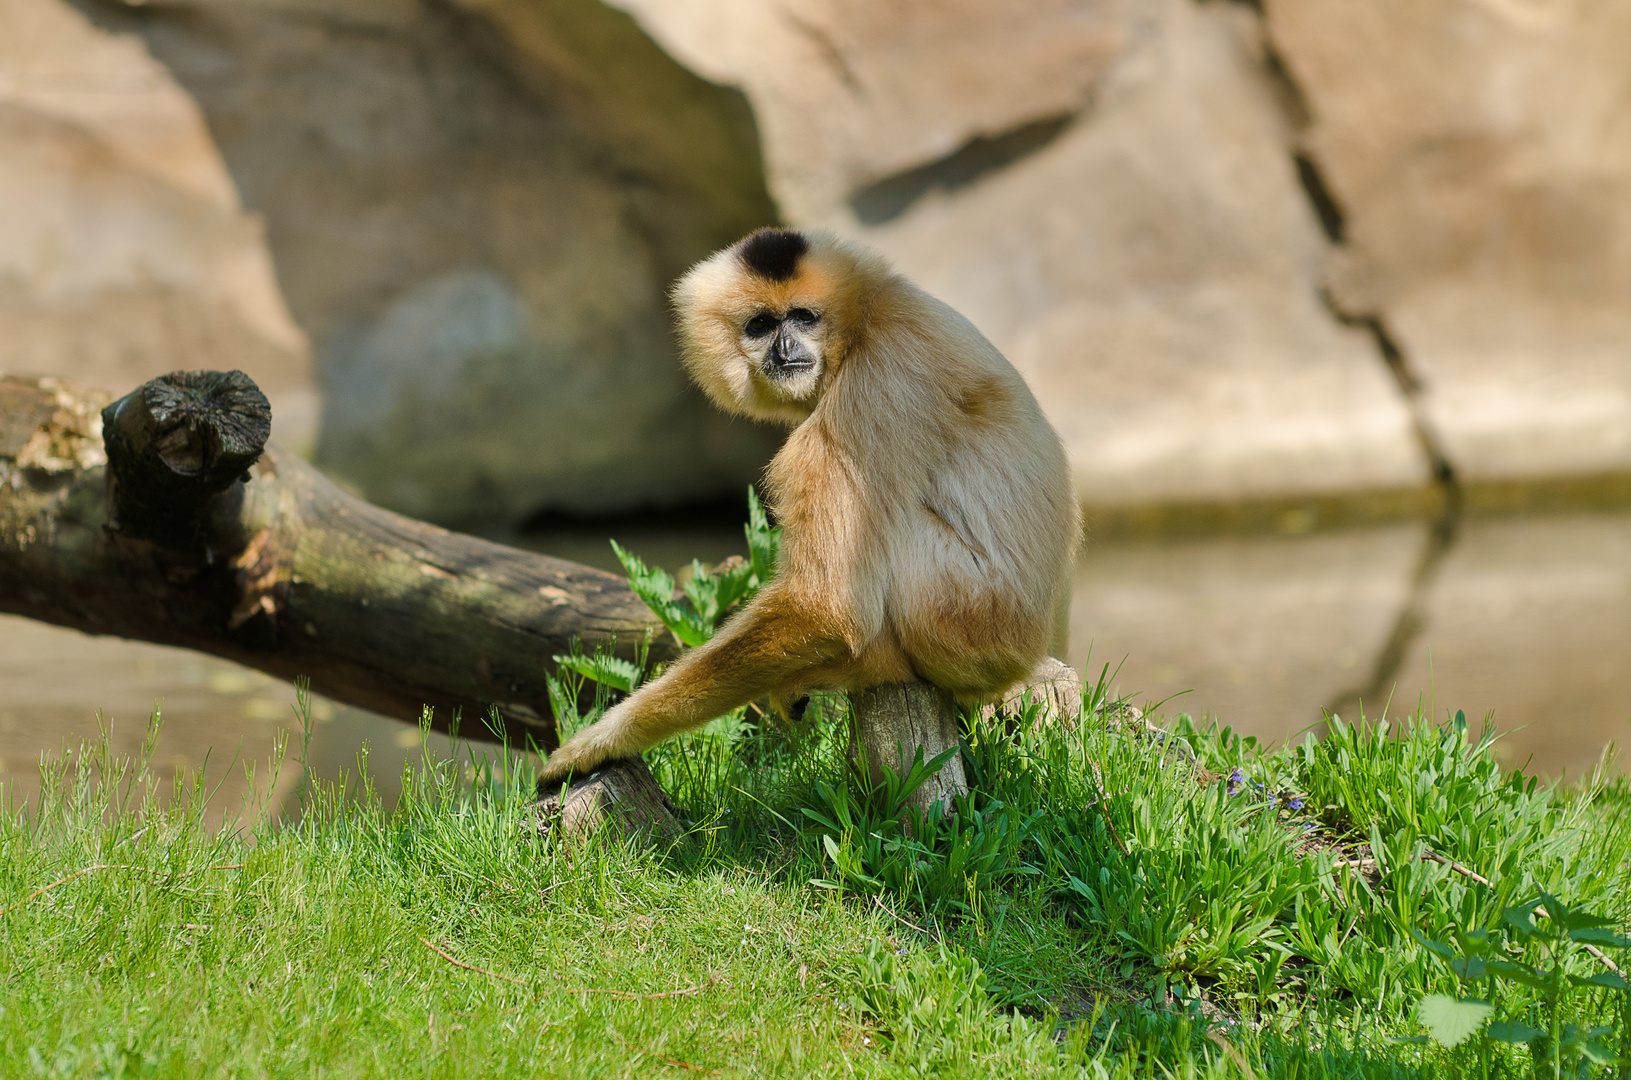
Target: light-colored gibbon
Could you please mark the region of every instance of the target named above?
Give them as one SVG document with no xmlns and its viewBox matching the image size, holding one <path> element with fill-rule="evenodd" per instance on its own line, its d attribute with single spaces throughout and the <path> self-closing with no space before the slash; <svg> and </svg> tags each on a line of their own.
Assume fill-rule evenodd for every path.
<svg viewBox="0 0 1631 1080">
<path fill-rule="evenodd" d="M 765 228 L 695 266 L 672 290 L 684 364 L 710 398 L 729 412 L 791 424 L 793 431 L 766 471 L 768 502 L 783 531 L 777 576 L 711 638 L 559 747 L 540 773 L 544 785 L 583 775 L 608 759 L 628 756 L 764 695 L 782 706 L 812 689 L 852 689 L 922 678 L 968 701 L 987 699 L 1025 677 L 1049 650 L 1063 654 L 1079 514 L 1062 445 L 1018 372 L 967 320 L 896 273 L 880 257 L 822 233 Z"/>
</svg>

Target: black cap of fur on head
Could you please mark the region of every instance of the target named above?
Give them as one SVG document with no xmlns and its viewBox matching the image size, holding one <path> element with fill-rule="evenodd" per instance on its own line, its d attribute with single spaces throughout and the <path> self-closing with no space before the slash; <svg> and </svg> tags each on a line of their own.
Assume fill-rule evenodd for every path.
<svg viewBox="0 0 1631 1080">
<path fill-rule="evenodd" d="M 740 256 L 745 266 L 756 275 L 772 281 L 786 281 L 794 276 L 798 261 L 809 249 L 808 241 L 797 231 L 775 228 L 763 228 L 753 233 L 742 242 Z"/>
</svg>

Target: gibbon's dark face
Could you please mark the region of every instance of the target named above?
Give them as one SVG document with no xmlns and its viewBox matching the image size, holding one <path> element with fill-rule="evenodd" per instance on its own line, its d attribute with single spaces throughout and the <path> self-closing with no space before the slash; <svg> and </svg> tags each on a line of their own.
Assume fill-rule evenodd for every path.
<svg viewBox="0 0 1631 1080">
<path fill-rule="evenodd" d="M 775 396 L 797 400 L 806 398 L 818 388 L 824 364 L 824 330 L 822 313 L 810 298 L 807 263 L 811 248 L 804 234 L 794 230 L 771 228 L 757 230 L 739 245 L 737 254 L 744 271 L 761 287 L 747 291 L 758 294 L 759 301 L 740 323 L 740 348 Z"/>
<path fill-rule="evenodd" d="M 690 375 L 712 400 L 726 410 L 762 420 L 799 424 L 814 411 L 828 383 L 844 365 L 857 335 L 856 294 L 867 278 L 858 271 L 852 255 L 826 234 L 764 228 L 698 264 L 677 283 L 673 292 L 682 358 Z"/>
<path fill-rule="evenodd" d="M 741 327 L 741 348 L 763 378 L 780 394 L 795 398 L 803 398 L 818 384 L 823 366 L 823 330 L 821 313 L 810 308 L 794 306 L 783 312 L 765 308 L 754 313 Z"/>
</svg>

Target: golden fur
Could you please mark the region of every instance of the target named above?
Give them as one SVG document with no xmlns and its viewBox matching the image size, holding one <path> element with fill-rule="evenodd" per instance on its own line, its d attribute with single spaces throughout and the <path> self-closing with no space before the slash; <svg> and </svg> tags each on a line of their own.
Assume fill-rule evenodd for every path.
<svg viewBox="0 0 1631 1080">
<path fill-rule="evenodd" d="M 813 688 L 855 688 L 922 678 L 971 701 L 997 694 L 1027 674 L 1049 649 L 1063 653 L 1079 515 L 1062 446 L 1019 374 L 967 320 L 893 271 L 881 258 L 825 234 L 765 231 L 718 253 L 691 270 L 673 289 L 683 358 L 690 375 L 719 406 L 733 413 L 795 425 L 767 473 L 768 502 L 784 530 L 778 574 L 743 611 L 701 645 L 552 754 L 541 776 L 549 784 L 642 749 L 765 694 L 784 703 Z M 784 281 L 755 270 L 747 247 L 757 239 L 795 245 Z M 773 333 L 752 337 L 755 316 L 778 320 Z M 779 356 L 813 359 L 773 370 Z"/>
</svg>

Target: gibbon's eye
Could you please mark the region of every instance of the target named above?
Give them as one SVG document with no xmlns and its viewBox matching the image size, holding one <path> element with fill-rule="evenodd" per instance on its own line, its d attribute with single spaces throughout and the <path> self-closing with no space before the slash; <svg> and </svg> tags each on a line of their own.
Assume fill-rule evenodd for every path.
<svg viewBox="0 0 1631 1080">
<path fill-rule="evenodd" d="M 788 313 L 788 319 L 801 326 L 809 326 L 819 322 L 820 314 L 805 308 L 793 308 Z"/>
<path fill-rule="evenodd" d="M 744 327 L 744 333 L 751 338 L 761 338 L 772 332 L 778 324 L 779 320 L 773 315 L 768 312 L 761 312 L 749 320 Z"/>
</svg>

